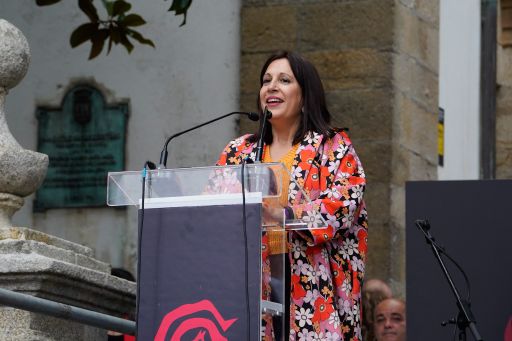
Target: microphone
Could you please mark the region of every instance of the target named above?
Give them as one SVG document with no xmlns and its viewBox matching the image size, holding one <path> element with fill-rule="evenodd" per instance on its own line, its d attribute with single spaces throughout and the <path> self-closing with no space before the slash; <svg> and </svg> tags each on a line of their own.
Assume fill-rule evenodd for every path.
<svg viewBox="0 0 512 341">
<path fill-rule="evenodd" d="M 415 222 L 416 226 L 424 233 L 428 233 L 428 232 L 430 229 L 430 224 L 428 220 L 426 218 L 425 220 L 417 219 Z"/>
<path fill-rule="evenodd" d="M 248 175 L 249 181 L 248 187 L 250 191 L 254 191 L 259 192 L 266 193 L 269 185 L 265 180 L 274 175 L 266 173 L 267 169 L 262 169 L 262 167 L 255 167 L 253 170 L 253 174 Z M 262 159 L 263 147 L 264 138 L 267 126 L 267 121 L 272 117 L 272 113 L 268 109 L 266 105 L 262 114 L 262 120 L 260 124 L 259 138 L 257 143 L 256 150 L 255 159 L 254 164 L 261 164 Z M 272 178 L 269 179 L 270 183 Z"/>
<path fill-rule="evenodd" d="M 168 153 L 167 148 L 170 141 L 176 137 L 209 124 L 222 119 L 231 115 L 240 114 L 248 116 L 252 121 L 259 121 L 259 114 L 252 112 L 243 112 L 235 111 L 237 112 L 232 112 L 221 116 L 203 123 L 181 132 L 175 134 L 171 136 L 167 139 L 161 152 L 159 164 L 159 168 L 164 167 L 162 168 L 166 168 Z"/>
<path fill-rule="evenodd" d="M 148 169 L 153 170 L 157 168 L 155 164 L 149 160 L 147 160 L 144 165 L 144 168 Z"/>
<path fill-rule="evenodd" d="M 268 109 L 266 105 L 263 112 L 262 119 L 263 119 L 260 126 L 260 135 L 257 143 L 256 150 L 255 162 L 261 162 L 262 160 L 263 144 L 263 140 L 265 135 L 267 124 L 267 120 L 271 118 L 272 114 Z"/>
</svg>

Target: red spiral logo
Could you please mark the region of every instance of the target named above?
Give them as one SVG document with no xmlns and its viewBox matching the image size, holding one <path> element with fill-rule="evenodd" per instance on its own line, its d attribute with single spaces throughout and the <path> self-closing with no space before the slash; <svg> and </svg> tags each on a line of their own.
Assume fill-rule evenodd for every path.
<svg viewBox="0 0 512 341">
<path fill-rule="evenodd" d="M 171 311 L 164 316 L 154 339 L 156 341 L 165 341 L 165 338 L 171 327 L 176 320 L 196 313 L 206 311 L 212 314 L 214 321 L 203 317 L 193 317 L 183 320 L 177 327 L 174 332 L 170 337 L 169 341 L 180 341 L 182 336 L 192 330 L 200 328 L 201 330 L 192 341 L 203 341 L 207 332 L 211 339 L 217 341 L 225 341 L 229 340 L 223 335 L 238 318 L 225 320 L 210 300 L 203 300 L 196 303 L 183 305 Z"/>
</svg>

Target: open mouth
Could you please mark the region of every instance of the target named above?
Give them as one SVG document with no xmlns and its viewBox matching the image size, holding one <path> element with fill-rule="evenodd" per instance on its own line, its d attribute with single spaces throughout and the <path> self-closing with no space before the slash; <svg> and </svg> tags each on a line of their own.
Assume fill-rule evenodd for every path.
<svg viewBox="0 0 512 341">
<path fill-rule="evenodd" d="M 266 99 L 266 103 L 268 107 L 273 107 L 278 105 L 284 102 L 283 100 L 277 97 L 270 97 Z"/>
</svg>

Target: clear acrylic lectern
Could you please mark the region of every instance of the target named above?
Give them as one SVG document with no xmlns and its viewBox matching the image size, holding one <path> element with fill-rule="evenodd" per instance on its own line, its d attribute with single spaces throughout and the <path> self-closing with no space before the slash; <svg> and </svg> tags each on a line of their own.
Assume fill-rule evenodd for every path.
<svg viewBox="0 0 512 341">
<path fill-rule="evenodd" d="M 282 163 L 259 163 L 242 165 L 118 172 L 108 174 L 107 201 L 108 206 L 139 206 L 140 251 L 139 306 L 137 321 L 138 337 L 142 339 L 166 340 L 184 336 L 194 337 L 195 333 L 208 333 L 230 339 L 259 340 L 265 328 L 272 328 L 278 339 L 284 340 L 284 315 L 290 313 L 284 303 L 288 293 L 285 287 L 285 259 L 288 255 L 287 234 L 294 230 L 324 228 L 328 226 L 318 211 L 306 209 L 312 205 L 304 190 L 294 191 L 295 207 L 304 207 L 291 215 L 286 207 L 290 176 Z M 301 216 L 293 216 L 300 212 Z"/>
</svg>

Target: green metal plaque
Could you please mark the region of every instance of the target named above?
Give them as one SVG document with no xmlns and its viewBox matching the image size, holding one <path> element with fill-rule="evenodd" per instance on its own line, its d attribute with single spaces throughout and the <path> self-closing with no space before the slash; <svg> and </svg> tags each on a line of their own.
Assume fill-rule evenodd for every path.
<svg viewBox="0 0 512 341">
<path fill-rule="evenodd" d="M 100 91 L 87 85 L 73 87 L 65 96 L 61 108 L 37 107 L 36 112 L 38 123 L 38 151 L 49 155 L 49 166 L 46 178 L 36 195 L 34 210 L 39 211 L 53 208 L 86 207 L 105 206 L 107 174 L 110 171 L 120 171 L 124 170 L 126 125 L 128 114 L 128 103 L 120 103 L 108 106 L 104 97 Z"/>
</svg>

